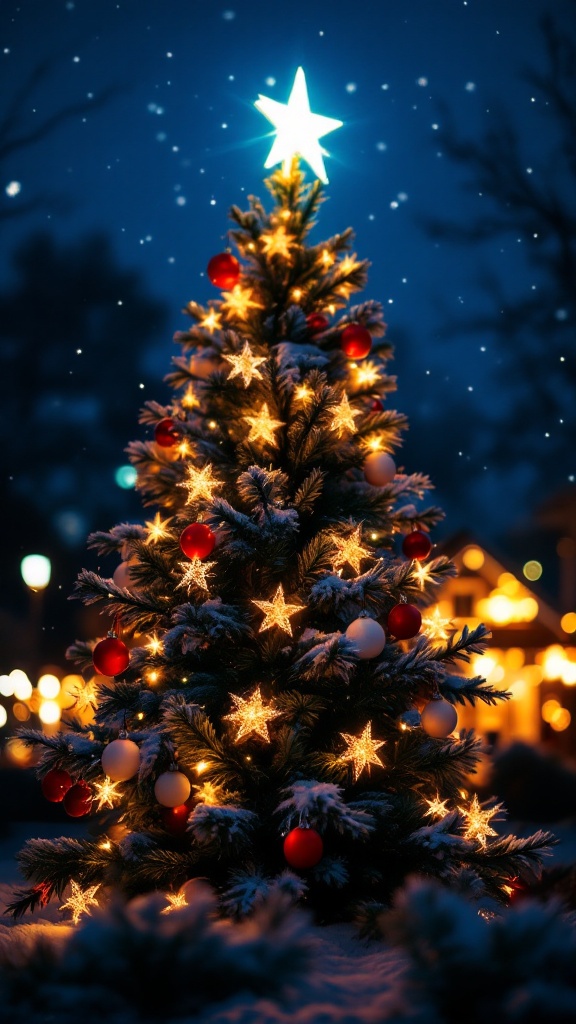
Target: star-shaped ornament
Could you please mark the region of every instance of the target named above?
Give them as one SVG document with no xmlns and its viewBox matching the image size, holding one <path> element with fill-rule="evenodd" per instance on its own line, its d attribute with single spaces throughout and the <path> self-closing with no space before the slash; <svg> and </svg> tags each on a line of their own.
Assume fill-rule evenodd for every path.
<svg viewBox="0 0 576 1024">
<path fill-rule="evenodd" d="M 284 171 L 287 175 L 293 157 L 300 156 L 307 162 L 317 177 L 324 183 L 328 181 L 323 158 L 327 153 L 319 143 L 319 139 L 343 125 L 342 121 L 311 113 L 304 70 L 300 66 L 297 71 L 291 93 L 287 105 L 260 95 L 255 104 L 256 108 L 273 124 L 276 130 L 276 137 L 265 164 L 266 169 L 282 162 Z"/>
<path fill-rule="evenodd" d="M 193 584 L 199 588 L 209 593 L 207 577 L 216 562 L 206 562 L 196 557 L 189 562 L 180 562 L 179 565 L 183 572 L 183 576 L 177 587 L 186 587 L 189 594 Z"/>
<path fill-rule="evenodd" d="M 253 733 L 257 734 L 267 742 L 271 742 L 267 723 L 279 716 L 281 712 L 268 705 L 263 705 L 259 686 L 248 700 L 233 694 L 229 695 L 235 705 L 235 710 L 228 715 L 223 716 L 223 720 L 228 720 L 238 727 L 236 738 L 237 742 Z"/>
<path fill-rule="evenodd" d="M 426 816 L 429 816 L 441 818 L 446 816 L 449 812 L 446 800 L 441 800 L 438 793 L 435 798 L 431 800 L 427 799 L 428 809 L 425 813 Z"/>
<path fill-rule="evenodd" d="M 274 596 L 273 601 L 262 601 L 252 600 L 252 603 L 256 605 L 261 611 L 265 613 L 265 618 L 262 623 L 259 630 L 261 632 L 276 626 L 291 636 L 293 635 L 290 621 L 290 617 L 306 607 L 293 604 L 286 604 L 284 598 L 282 585 L 280 583 Z"/>
<path fill-rule="evenodd" d="M 106 777 L 103 781 L 94 783 L 95 796 L 98 801 L 97 810 L 100 811 L 105 807 L 114 808 L 115 804 L 115 800 L 119 799 L 120 795 L 117 790 L 118 783 L 113 781 Z"/>
<path fill-rule="evenodd" d="M 208 313 L 203 316 L 199 323 L 200 327 L 208 330 L 210 334 L 222 328 L 221 314 L 212 308 Z"/>
<path fill-rule="evenodd" d="M 359 524 L 354 532 L 346 537 L 339 536 L 335 534 L 330 534 L 330 539 L 337 548 L 337 552 L 334 558 L 333 566 L 335 570 L 348 564 L 357 575 L 361 570 L 361 559 L 368 557 L 372 557 L 372 552 L 362 546 L 361 541 L 362 528 Z"/>
<path fill-rule="evenodd" d="M 245 319 L 250 309 L 262 309 L 261 304 L 252 299 L 254 289 L 248 288 L 244 288 L 240 285 L 235 285 L 231 292 L 223 292 L 224 303 L 222 307 L 227 313 L 240 319 Z"/>
<path fill-rule="evenodd" d="M 169 905 L 160 912 L 164 915 L 171 913 L 188 905 L 185 892 L 179 892 L 177 893 L 167 893 L 166 896 Z"/>
<path fill-rule="evenodd" d="M 499 833 L 488 824 L 502 809 L 502 804 L 497 804 L 490 808 L 483 810 L 480 804 L 476 793 L 473 798 L 468 809 L 464 808 L 457 808 L 466 820 L 466 826 L 463 834 L 464 838 L 477 840 L 483 848 L 486 848 L 488 837 L 495 836 Z"/>
<path fill-rule="evenodd" d="M 101 885 L 95 885 L 83 891 L 77 882 L 71 880 L 70 884 L 71 888 L 71 893 L 68 899 L 58 910 L 64 910 L 68 909 L 72 911 L 72 921 L 76 925 L 83 913 L 91 914 L 90 906 L 98 906 L 98 902 L 94 897 Z"/>
<path fill-rule="evenodd" d="M 447 618 L 443 618 L 440 613 L 440 609 L 436 607 L 432 614 L 422 620 L 422 628 L 430 640 L 436 641 L 440 643 L 448 640 L 452 625 L 452 621 Z"/>
<path fill-rule="evenodd" d="M 267 403 L 264 402 L 257 416 L 243 416 L 242 418 L 249 423 L 251 428 L 247 440 L 252 441 L 261 441 L 276 446 L 275 430 L 285 425 L 282 421 L 275 420 L 270 414 Z"/>
<path fill-rule="evenodd" d="M 346 393 L 343 393 L 340 405 L 333 410 L 334 416 L 331 425 L 331 429 L 337 431 L 339 437 L 343 437 L 347 431 L 355 432 L 355 417 L 361 415 L 361 412 L 351 407 Z"/>
<path fill-rule="evenodd" d="M 187 470 L 188 479 L 179 483 L 178 486 L 186 488 L 188 492 L 186 504 L 191 504 L 199 499 L 203 499 L 207 501 L 212 501 L 215 490 L 222 486 L 222 482 L 214 478 L 212 474 L 212 467 L 210 463 L 201 469 L 188 465 Z"/>
<path fill-rule="evenodd" d="M 263 380 L 262 375 L 258 368 L 262 363 L 266 362 L 266 357 L 255 356 L 250 347 L 249 343 L 246 341 L 240 354 L 223 355 L 223 358 L 233 366 L 228 376 L 229 380 L 237 376 L 242 376 L 243 381 L 246 388 L 250 385 L 253 379 Z"/>
<path fill-rule="evenodd" d="M 267 256 L 272 257 L 277 255 L 286 259 L 290 259 L 290 250 L 295 246 L 295 240 L 294 236 L 287 233 L 285 227 L 281 225 L 276 230 L 269 233 L 263 233 L 260 237 L 260 242 L 264 251 Z"/>
<path fill-rule="evenodd" d="M 166 527 L 171 520 L 170 516 L 163 521 L 158 511 L 152 521 L 145 521 L 145 526 L 148 531 L 145 543 L 148 545 L 152 543 L 156 543 L 160 540 L 167 539 L 171 537 L 170 531 Z"/>
<path fill-rule="evenodd" d="M 373 740 L 371 736 L 372 723 L 368 722 L 359 738 L 349 734 L 339 733 L 348 745 L 347 749 L 341 756 L 341 760 L 350 761 L 353 766 L 354 781 L 356 781 L 363 770 L 366 766 L 370 775 L 370 765 L 384 766 L 376 751 L 384 745 L 384 741 Z"/>
</svg>

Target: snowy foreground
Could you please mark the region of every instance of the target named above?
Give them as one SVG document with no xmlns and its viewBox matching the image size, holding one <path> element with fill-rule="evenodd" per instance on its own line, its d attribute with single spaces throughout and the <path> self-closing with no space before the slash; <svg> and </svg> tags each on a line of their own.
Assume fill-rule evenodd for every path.
<svg viewBox="0 0 576 1024">
<path fill-rule="evenodd" d="M 570 1024 L 576 1020 L 576 930 L 573 919 L 556 904 L 525 899 L 496 917 L 479 916 L 477 905 L 440 886 L 414 878 L 382 921 L 383 939 L 361 941 L 351 926 L 314 927 L 305 913 L 288 907 L 281 899 L 269 901 L 248 923 L 232 924 L 217 919 L 214 895 L 203 883 L 188 884 L 189 905 L 165 915 L 166 899 L 162 893 L 141 898 L 126 906 L 112 904 L 83 918 L 77 928 L 63 922 L 56 902 L 24 923 L 0 925 L 0 1018 L 10 1024 L 101 1024 L 127 1024 L 147 1020 L 173 1024 L 282 1024 L 408 1022 L 419 1024 L 479 1024 L 489 1019 L 527 1024 Z M 6 903 L 11 887 L 2 885 L 0 896 Z"/>
</svg>

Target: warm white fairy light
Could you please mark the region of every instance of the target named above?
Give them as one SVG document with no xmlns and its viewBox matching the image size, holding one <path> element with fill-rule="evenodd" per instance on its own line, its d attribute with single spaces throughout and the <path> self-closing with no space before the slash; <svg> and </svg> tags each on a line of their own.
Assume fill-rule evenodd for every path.
<svg viewBox="0 0 576 1024">
<path fill-rule="evenodd" d="M 458 809 L 465 819 L 466 823 L 464 833 L 464 838 L 472 839 L 476 839 L 484 849 L 487 845 L 487 839 L 498 834 L 488 823 L 502 810 L 502 804 L 497 804 L 490 808 L 482 809 L 476 793 L 474 795 L 468 808 L 459 807 Z"/>
<path fill-rule="evenodd" d="M 313 391 L 305 384 L 299 384 L 294 389 L 294 398 L 298 401 L 305 403 L 310 400 L 313 395 Z"/>
<path fill-rule="evenodd" d="M 421 589 L 425 590 L 425 584 L 432 579 L 432 572 L 428 565 L 415 561 L 412 570 L 413 575 L 419 583 Z"/>
<path fill-rule="evenodd" d="M 180 562 L 179 565 L 183 572 L 182 580 L 177 584 L 177 588 L 182 587 L 186 587 L 189 594 L 193 585 L 202 590 L 209 592 L 207 577 L 216 563 L 214 562 L 206 562 L 196 557 L 189 562 Z"/>
<path fill-rule="evenodd" d="M 345 392 L 342 396 L 340 405 L 334 408 L 334 414 L 330 429 L 337 431 L 339 437 L 343 437 L 347 431 L 355 432 L 355 417 L 361 415 L 360 410 L 357 410 L 350 406 L 348 397 Z"/>
<path fill-rule="evenodd" d="M 186 504 L 191 504 L 199 499 L 203 499 L 209 502 L 213 500 L 214 491 L 222 486 L 222 482 L 213 477 L 212 464 L 208 464 L 201 469 L 188 465 L 187 468 L 187 479 L 179 483 L 178 486 L 185 488 L 188 492 Z"/>
<path fill-rule="evenodd" d="M 209 331 L 211 334 L 218 330 L 222 330 L 222 314 L 213 309 L 212 309 L 199 321 L 199 326 Z"/>
<path fill-rule="evenodd" d="M 358 385 L 372 387 L 381 380 L 381 367 L 370 361 L 358 366 L 355 370 L 355 380 Z"/>
<path fill-rule="evenodd" d="M 350 734 L 340 733 L 340 735 L 348 745 L 346 750 L 339 759 L 352 762 L 355 782 L 365 767 L 370 775 L 370 765 L 384 766 L 376 751 L 384 745 L 384 741 L 373 740 L 371 734 L 372 723 L 368 722 L 362 733 L 359 737 Z"/>
<path fill-rule="evenodd" d="M 259 686 L 248 700 L 234 694 L 229 695 L 235 706 L 235 710 L 227 715 L 223 716 L 223 720 L 229 720 L 238 730 L 235 738 L 236 742 L 255 733 L 267 742 L 271 742 L 267 724 L 282 713 L 269 705 L 263 705 L 260 687 Z"/>
<path fill-rule="evenodd" d="M 84 685 L 79 682 L 75 684 L 72 695 L 74 696 L 74 707 L 76 711 L 81 712 L 89 710 L 87 709 L 95 710 L 97 706 L 97 698 L 94 683 L 91 681 Z"/>
<path fill-rule="evenodd" d="M 426 634 L 430 640 L 436 641 L 442 643 L 448 639 L 451 629 L 452 623 L 450 619 L 441 616 L 440 610 L 437 606 L 429 617 L 423 618 L 422 623 L 422 629 Z"/>
<path fill-rule="evenodd" d="M 325 269 L 329 268 L 334 264 L 335 260 L 334 254 L 330 252 L 327 248 L 323 248 L 321 255 L 321 261 Z"/>
<path fill-rule="evenodd" d="M 246 415 L 241 417 L 250 424 L 250 431 L 247 439 L 250 441 L 261 441 L 275 446 L 277 443 L 274 431 L 285 425 L 282 421 L 277 420 L 270 416 L 268 405 L 264 401 L 258 414 L 254 416 Z"/>
<path fill-rule="evenodd" d="M 216 806 L 221 803 L 221 795 L 220 790 L 215 784 L 210 781 L 206 781 L 200 786 L 194 786 L 195 796 L 199 802 L 212 806 Z"/>
<path fill-rule="evenodd" d="M 200 407 L 201 403 L 192 384 L 190 382 L 180 400 L 182 407 L 189 410 L 195 408 Z"/>
<path fill-rule="evenodd" d="M 435 798 L 431 800 L 426 800 L 429 809 L 425 812 L 425 816 L 429 816 L 441 818 L 445 816 L 449 813 L 446 800 L 441 800 L 438 793 Z"/>
<path fill-rule="evenodd" d="M 290 252 L 296 243 L 294 236 L 287 233 L 285 227 L 281 225 L 275 231 L 268 233 L 263 233 L 260 237 L 260 241 L 265 254 L 270 257 L 278 255 L 286 259 L 290 259 Z"/>
<path fill-rule="evenodd" d="M 223 359 L 230 363 L 232 368 L 228 376 L 229 380 L 241 375 L 246 388 L 250 385 L 253 379 L 263 380 L 262 375 L 258 368 L 262 363 L 266 362 L 266 357 L 255 356 L 250 347 L 249 343 L 246 341 L 240 354 L 224 354 Z"/>
<path fill-rule="evenodd" d="M 261 632 L 274 627 L 278 627 L 291 636 L 293 635 L 290 621 L 290 617 L 306 607 L 294 604 L 286 604 L 284 597 L 282 585 L 280 583 L 272 601 L 260 601 L 252 599 L 251 603 L 255 604 L 261 611 L 265 613 L 265 618 L 260 627 L 259 632 Z"/>
<path fill-rule="evenodd" d="M 171 520 L 171 516 L 163 520 L 160 513 L 157 512 L 153 520 L 144 522 L 147 529 L 147 534 L 145 542 L 147 545 L 155 543 L 161 540 L 171 538 L 171 534 L 167 527 Z"/>
<path fill-rule="evenodd" d="M 98 906 L 98 902 L 94 897 L 101 885 L 95 885 L 83 891 L 77 882 L 70 880 L 71 893 L 67 901 L 58 910 L 72 910 L 72 922 L 76 925 L 84 913 L 91 914 L 90 906 Z"/>
<path fill-rule="evenodd" d="M 244 288 L 240 285 L 236 285 L 230 292 L 223 292 L 223 308 L 227 313 L 240 319 L 245 319 L 248 312 L 252 309 L 261 309 L 262 305 L 253 299 L 254 290 L 250 288 Z"/>
<path fill-rule="evenodd" d="M 120 797 L 117 788 L 118 784 L 107 777 L 102 781 L 94 782 L 95 799 L 98 801 L 97 810 L 100 811 L 105 807 L 114 808 L 116 802 Z"/>
<path fill-rule="evenodd" d="M 289 173 L 291 161 L 296 156 L 301 156 L 310 166 L 317 177 L 326 184 L 327 179 L 323 157 L 326 153 L 318 140 L 325 135 L 342 126 L 342 121 L 312 113 L 310 108 L 304 69 L 298 67 L 288 102 L 284 104 L 260 94 L 254 106 L 276 127 L 275 139 L 265 164 L 266 169 L 282 162 L 285 175 Z"/>
<path fill-rule="evenodd" d="M 362 528 L 359 524 L 354 531 L 347 536 L 340 536 L 336 534 L 330 534 L 330 539 L 336 547 L 337 551 L 334 557 L 333 566 L 334 570 L 343 567 L 347 564 L 353 569 L 355 573 L 359 574 L 361 570 L 361 560 L 372 556 L 372 552 L 361 545 L 362 532 Z"/>
<path fill-rule="evenodd" d="M 157 655 L 162 654 L 163 650 L 163 641 L 158 637 L 156 633 L 152 633 L 146 645 L 147 650 L 153 655 Z"/>
<path fill-rule="evenodd" d="M 165 915 L 188 906 L 185 892 L 179 892 L 177 893 L 167 893 L 166 898 L 168 901 L 168 906 L 160 912 Z"/>
</svg>

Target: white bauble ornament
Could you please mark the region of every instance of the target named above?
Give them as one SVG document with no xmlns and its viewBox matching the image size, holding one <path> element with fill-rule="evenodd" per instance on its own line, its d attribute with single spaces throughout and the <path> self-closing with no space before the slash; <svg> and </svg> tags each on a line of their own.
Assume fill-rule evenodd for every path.
<svg viewBox="0 0 576 1024">
<path fill-rule="evenodd" d="M 131 779 L 138 773 L 140 766 L 140 750 L 136 743 L 128 739 L 116 739 L 107 745 L 102 753 L 101 762 L 103 771 L 112 781 L 121 782 Z"/>
<path fill-rule="evenodd" d="M 157 800 L 162 806 L 169 807 L 174 807 L 179 806 L 185 803 L 189 796 L 191 791 L 191 785 L 187 777 L 178 771 L 166 771 L 157 778 L 154 789 L 155 796 Z"/>
<path fill-rule="evenodd" d="M 364 463 L 364 473 L 366 481 L 374 486 L 383 486 L 393 481 L 396 473 L 396 466 L 394 461 L 390 455 L 384 452 L 376 451 L 368 456 Z"/>
<path fill-rule="evenodd" d="M 359 617 L 351 622 L 346 631 L 346 635 L 356 646 L 361 660 L 373 658 L 380 654 L 384 648 L 386 641 L 385 632 L 378 622 L 368 617 Z"/>
<path fill-rule="evenodd" d="M 456 726 L 458 716 L 455 708 L 447 701 L 442 698 L 438 698 L 430 701 L 421 711 L 421 726 L 431 737 L 438 738 L 444 738 L 450 735 Z"/>
<path fill-rule="evenodd" d="M 130 573 L 130 565 L 128 561 L 123 561 L 118 565 L 113 574 L 113 582 L 119 587 L 124 588 L 128 588 L 132 587 L 132 581 Z"/>
</svg>

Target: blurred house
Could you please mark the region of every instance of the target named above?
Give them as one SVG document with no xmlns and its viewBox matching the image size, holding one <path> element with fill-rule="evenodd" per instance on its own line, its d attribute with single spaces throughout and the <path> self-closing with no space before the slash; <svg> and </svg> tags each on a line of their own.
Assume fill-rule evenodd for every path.
<svg viewBox="0 0 576 1024">
<path fill-rule="evenodd" d="M 479 701 L 474 709 L 468 705 L 458 708 L 458 727 L 473 728 L 493 747 L 507 745 L 516 740 L 543 745 L 563 755 L 574 755 L 576 751 L 576 613 L 568 612 L 562 616 L 531 588 L 527 581 L 538 578 L 539 562 L 526 562 L 522 572 L 513 570 L 472 536 L 461 534 L 442 544 L 442 551 L 454 561 L 460 575 L 440 587 L 438 603 L 426 612 L 426 618 L 441 625 L 446 619 L 459 630 L 465 625 L 472 627 L 483 621 L 492 633 L 485 655 L 473 657 L 471 664 L 459 667 L 457 671 L 482 676 L 498 688 L 511 691 L 513 699 L 490 706 Z"/>
</svg>

